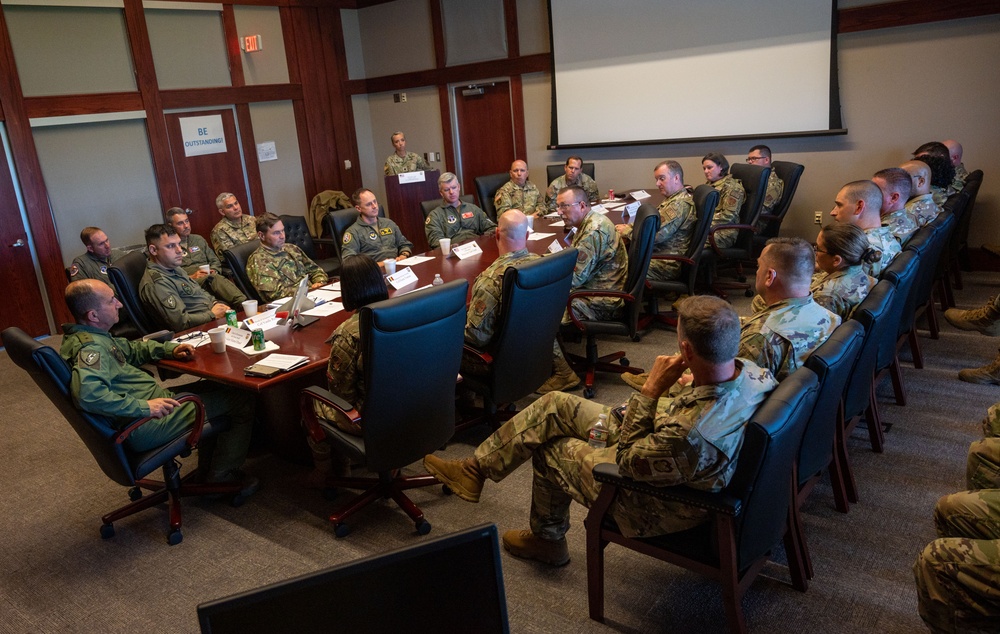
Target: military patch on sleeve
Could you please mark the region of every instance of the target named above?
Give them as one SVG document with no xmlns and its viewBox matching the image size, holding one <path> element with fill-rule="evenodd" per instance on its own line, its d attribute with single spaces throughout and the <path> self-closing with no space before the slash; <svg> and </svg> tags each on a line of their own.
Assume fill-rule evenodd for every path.
<svg viewBox="0 0 1000 634">
<path fill-rule="evenodd" d="M 352 234 L 350 233 L 345 233 L 342 239 L 342 244 L 346 245 L 350 243 L 352 239 Z"/>
<path fill-rule="evenodd" d="M 102 265 L 100 268 L 100 273 L 104 275 L 107 275 L 107 268 L 109 268 L 105 265 Z"/>
<path fill-rule="evenodd" d="M 425 225 L 429 225 L 431 222 L 431 218 L 429 215 L 425 220 Z"/>
<path fill-rule="evenodd" d="M 100 365 L 101 356 L 99 351 L 85 349 L 80 351 L 78 359 L 81 364 L 90 368 L 99 369 Z"/>
<path fill-rule="evenodd" d="M 479 316 L 483 315 L 486 309 L 486 301 L 480 300 L 476 302 L 474 308 L 475 314 Z"/>
<path fill-rule="evenodd" d="M 588 254 L 582 249 L 578 251 L 578 263 L 583 263 L 587 261 L 588 259 Z"/>
<path fill-rule="evenodd" d="M 384 227 L 379 230 L 380 235 L 390 235 L 394 232 L 393 231 L 391 227 Z"/>
<path fill-rule="evenodd" d="M 172 309 L 176 308 L 177 304 L 176 296 L 170 295 L 165 298 L 163 302 L 166 307 Z"/>
<path fill-rule="evenodd" d="M 79 266 L 75 264 L 72 264 L 69 270 L 70 277 L 72 277 L 76 276 L 79 272 Z"/>
</svg>

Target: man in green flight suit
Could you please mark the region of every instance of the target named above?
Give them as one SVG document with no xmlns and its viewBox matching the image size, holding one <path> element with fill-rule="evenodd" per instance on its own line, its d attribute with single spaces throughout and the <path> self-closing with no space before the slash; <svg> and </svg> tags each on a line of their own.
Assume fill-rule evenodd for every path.
<svg viewBox="0 0 1000 634">
<path fill-rule="evenodd" d="M 247 297 L 227 278 L 221 272 L 223 267 L 217 255 L 202 236 L 193 233 L 187 211 L 178 207 L 167 209 L 166 215 L 167 223 L 174 228 L 180 240 L 180 247 L 182 255 L 181 266 L 190 277 L 209 293 L 230 306 L 238 307 Z M 205 273 L 200 267 L 209 266 L 209 272 Z"/>
</svg>

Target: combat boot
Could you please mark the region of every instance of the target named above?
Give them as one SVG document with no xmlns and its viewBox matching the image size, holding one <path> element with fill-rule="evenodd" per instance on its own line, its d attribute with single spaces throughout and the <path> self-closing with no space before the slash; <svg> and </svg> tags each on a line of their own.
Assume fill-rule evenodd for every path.
<svg viewBox="0 0 1000 634">
<path fill-rule="evenodd" d="M 425 469 L 460 498 L 469 502 L 478 503 L 485 480 L 477 460 L 473 457 L 462 460 L 444 460 L 432 454 L 424 456 L 423 464 Z"/>
<path fill-rule="evenodd" d="M 988 336 L 1000 336 L 1000 313 L 996 306 L 996 297 L 977 309 L 967 310 L 961 310 L 953 308 L 946 310 L 944 314 L 945 318 L 950 324 L 959 329 L 969 331 L 977 331 Z"/>
<path fill-rule="evenodd" d="M 649 374 L 647 373 L 638 374 L 634 373 L 624 373 L 620 375 L 624 382 L 634 389 L 641 392 L 644 384 L 648 378 Z"/>
<path fill-rule="evenodd" d="M 958 372 L 958 377 L 961 381 L 977 384 L 985 384 L 1000 385 L 1000 352 L 997 356 L 990 364 L 979 368 L 971 369 L 964 369 Z"/>
<path fill-rule="evenodd" d="M 564 537 L 556 541 L 544 539 L 536 535 L 530 530 L 511 530 L 505 532 L 502 537 L 503 547 L 513 556 L 525 559 L 530 559 L 542 562 L 552 566 L 564 566 L 570 561 L 567 542 Z"/>
<path fill-rule="evenodd" d="M 561 356 L 554 356 L 553 363 L 554 369 L 553 374 L 536 392 L 543 395 L 553 391 L 565 391 L 574 389 L 580 384 L 581 380 L 579 376 L 574 372 L 565 359 Z"/>
</svg>

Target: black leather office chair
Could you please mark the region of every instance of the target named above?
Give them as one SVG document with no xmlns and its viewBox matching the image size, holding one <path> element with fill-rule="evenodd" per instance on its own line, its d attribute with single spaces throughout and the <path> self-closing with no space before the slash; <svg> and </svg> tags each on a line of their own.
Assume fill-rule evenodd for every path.
<svg viewBox="0 0 1000 634">
<path fill-rule="evenodd" d="M 497 190 L 510 180 L 509 173 L 505 172 L 476 177 L 474 181 L 475 186 L 481 207 L 490 219 L 496 222 L 497 218 L 497 211 L 494 202 L 494 198 Z"/>
<path fill-rule="evenodd" d="M 604 622 L 604 551 L 609 542 L 694 571 L 718 581 L 722 586 L 723 602 L 731 632 L 746 632 L 746 627 L 741 603 L 744 592 L 763 567 L 775 546 L 784 539 L 794 586 L 804 591 L 807 583 L 797 557 L 797 546 L 790 544 L 796 535 L 787 529 L 792 468 L 807 420 L 813 408 L 817 393 L 817 378 L 808 368 L 800 368 L 777 387 L 748 422 L 735 473 L 727 487 L 717 494 L 684 486 L 660 487 L 621 476 L 616 464 L 600 464 L 593 469 L 595 479 L 602 484 L 599 495 L 586 517 L 588 588 L 590 618 Z M 612 505 L 621 488 L 664 500 L 683 503 L 709 511 L 709 519 L 703 524 L 687 531 L 650 538 L 627 538 L 621 534 L 610 515 Z"/>
<path fill-rule="evenodd" d="M 551 375 L 553 346 L 570 291 L 577 250 L 570 248 L 549 256 L 509 267 L 504 271 L 500 307 L 495 323 L 493 340 L 486 349 L 480 350 L 465 343 L 465 354 L 474 358 L 487 370 L 485 374 L 464 374 L 463 386 L 481 395 L 484 401 L 482 416 L 463 422 L 461 428 L 486 420 L 494 428 L 514 414 L 513 404 L 537 390 Z M 511 406 L 499 417 L 497 411 L 507 405 Z"/>
<path fill-rule="evenodd" d="M 132 251 L 116 260 L 108 270 L 108 275 L 118 291 L 118 296 L 130 321 L 138 331 L 139 336 L 148 334 L 160 329 L 165 326 L 158 324 L 152 315 L 146 313 L 139 294 L 139 285 L 146 270 L 147 258 L 141 251 Z"/>
<path fill-rule="evenodd" d="M 692 230 L 692 236 L 687 251 L 682 255 L 652 255 L 650 259 L 681 261 L 681 271 L 678 279 L 667 281 L 656 281 L 647 278 L 646 284 L 649 300 L 647 312 L 640 320 L 639 329 L 644 331 L 654 320 L 676 327 L 676 312 L 659 313 L 658 296 L 670 293 L 681 295 L 696 295 L 695 288 L 708 234 L 719 198 L 719 192 L 709 185 L 704 184 L 696 187 L 692 196 L 695 205 L 697 220 Z"/>
<path fill-rule="evenodd" d="M 359 214 L 354 207 L 332 210 L 323 216 L 322 222 L 323 228 L 323 234 L 331 237 L 315 240 L 319 243 L 330 245 L 337 257 L 342 263 L 342 246 L 343 236 L 347 229 L 356 222 Z M 384 206 L 379 204 L 379 217 L 385 218 Z"/>
<path fill-rule="evenodd" d="M 433 210 L 443 205 L 443 200 L 439 198 L 440 199 L 435 199 L 421 202 L 421 207 L 425 220 Z M 466 203 L 475 204 L 474 197 L 470 194 L 464 194 L 460 196 L 460 201 Z"/>
<path fill-rule="evenodd" d="M 779 236 L 780 227 L 789 210 L 800 179 L 804 171 L 803 165 L 787 161 L 772 161 L 771 166 L 772 170 L 783 183 L 782 196 L 778 203 L 772 210 L 770 214 L 761 213 L 758 224 L 766 224 L 754 237 L 754 255 L 758 257 L 768 239 Z"/>
<path fill-rule="evenodd" d="M 558 164 L 554 165 L 547 165 L 546 170 L 547 180 L 543 189 L 547 189 L 548 185 L 558 177 L 565 175 L 565 164 Z M 582 163 L 582 172 L 587 175 L 596 180 L 595 171 L 595 164 L 591 162 L 589 163 Z"/>
<path fill-rule="evenodd" d="M 939 272 L 943 254 L 957 225 L 957 218 L 949 211 L 945 211 L 925 227 L 932 232 L 925 251 L 920 254 L 918 267 L 912 289 L 903 314 L 903 319 L 908 328 L 900 328 L 898 334 L 897 350 L 908 342 L 913 355 L 914 366 L 918 369 L 923 369 L 923 359 L 917 334 L 917 324 L 925 318 L 931 339 L 939 338 L 939 327 L 933 294 L 940 280 Z M 957 194 L 951 198 L 956 203 L 964 205 L 965 199 L 964 194 Z M 945 203 L 948 209 L 955 208 Z"/>
<path fill-rule="evenodd" d="M 957 256 L 960 245 L 960 233 L 962 225 L 967 219 L 970 200 L 967 186 L 960 191 L 952 195 L 945 204 L 945 210 L 951 212 L 954 216 L 954 226 L 949 235 L 948 240 L 942 251 L 935 274 L 935 284 L 938 288 L 942 311 L 955 307 L 955 303 L 953 289 L 960 285 L 960 269 Z M 952 283 L 953 276 L 957 283 Z"/>
<path fill-rule="evenodd" d="M 309 231 L 308 225 L 304 216 L 288 215 L 282 214 L 280 218 L 285 229 L 286 242 L 297 246 L 329 276 L 339 275 L 340 269 L 340 257 L 318 259 L 314 240 Z"/>
<path fill-rule="evenodd" d="M 972 270 L 969 262 L 968 237 L 972 216 L 984 174 L 982 170 L 974 170 L 967 178 L 962 191 L 968 195 L 968 201 L 963 215 L 965 219 L 956 230 L 958 234 L 957 245 L 955 256 L 957 263 L 954 267 L 957 275 L 955 284 L 955 288 L 960 290 L 963 288 L 959 270 Z"/>
<path fill-rule="evenodd" d="M 360 309 L 360 329 L 366 398 L 360 415 L 349 403 L 321 388 L 308 388 L 302 392 L 301 411 L 307 431 L 317 442 L 325 438 L 354 463 L 361 463 L 378 474 L 377 478 L 335 478 L 332 486 L 366 490 L 329 516 L 338 537 L 344 537 L 351 531 L 346 519 L 378 498 L 391 498 L 414 520 L 418 534 L 427 534 L 431 528 L 420 509 L 403 493 L 406 489 L 436 485 L 437 481 L 432 475 L 402 476 L 399 470 L 441 447 L 453 435 L 455 427 L 455 382 L 460 366 L 466 316 L 467 280 L 456 280 L 434 288 L 371 304 Z M 360 422 L 364 436 L 359 437 L 344 433 L 331 423 L 316 417 L 313 406 L 313 400 L 319 400 Z"/>
<path fill-rule="evenodd" d="M 743 289 L 747 297 L 753 297 L 752 284 L 747 283 L 743 268 L 743 263 L 756 263 L 753 249 L 756 224 L 758 220 L 766 192 L 767 181 L 771 170 L 767 167 L 736 163 L 729 168 L 732 176 L 741 182 L 746 193 L 738 224 L 713 226 L 709 231 L 710 257 L 712 272 L 712 288 L 714 292 L 725 298 L 725 289 Z M 737 282 L 721 282 L 715 279 L 717 270 L 721 264 L 733 264 L 737 272 Z M 722 230 L 738 230 L 737 240 L 731 247 L 721 248 L 716 244 L 715 235 Z"/>
<path fill-rule="evenodd" d="M 568 354 L 566 358 L 576 371 L 585 373 L 584 397 L 591 398 L 594 394 L 594 378 L 597 370 L 619 373 L 642 373 L 643 369 L 630 367 L 624 350 L 598 357 L 596 337 L 602 334 L 624 335 L 638 340 L 637 329 L 642 307 L 642 298 L 655 235 L 659 227 L 659 215 L 657 209 L 644 203 L 638 210 L 633 224 L 634 228 L 628 251 L 628 272 L 624 291 L 579 290 L 571 293 L 566 306 L 572 323 L 563 326 L 564 332 L 575 334 L 582 333 L 586 338 L 586 357 Z M 622 298 L 625 304 L 620 318 L 611 320 L 584 321 L 575 314 L 571 304 L 574 298 L 603 297 Z"/>
<path fill-rule="evenodd" d="M 914 251 L 904 251 L 890 262 L 882 272 L 881 279 L 889 281 L 897 289 L 894 301 L 887 314 L 886 319 L 891 322 L 891 327 L 884 331 L 878 340 L 873 342 L 878 348 L 878 354 L 873 376 L 873 391 L 887 374 L 891 377 L 896 403 L 902 406 L 906 405 L 906 396 L 897 352 L 913 328 L 913 302 L 915 287 L 923 257 Z M 878 419 L 878 400 L 874 400 L 873 406 Z M 919 347 L 915 347 L 914 358 L 919 358 Z"/>
<path fill-rule="evenodd" d="M 256 239 L 247 243 L 238 245 L 223 253 L 223 259 L 232 273 L 234 281 L 246 297 L 262 301 L 261 297 L 247 275 L 247 262 L 250 255 L 260 247 L 260 241 Z"/>
<path fill-rule="evenodd" d="M 2 331 L 2 341 L 11 359 L 28 374 L 79 436 L 107 477 L 118 484 L 128 487 L 131 503 L 102 517 L 101 537 L 107 539 L 115 535 L 113 522 L 165 502 L 169 504 L 169 521 L 168 544 L 174 545 L 182 541 L 182 519 L 180 498 L 186 496 L 228 494 L 234 495 L 233 504 L 238 506 L 244 500 L 240 495 L 241 483 L 198 484 L 191 481 L 198 474 L 194 472 L 182 478 L 177 457 L 189 455 L 192 448 L 215 435 L 220 430 L 206 419 L 201 400 L 194 394 L 180 394 L 175 397 L 179 402 L 194 402 L 198 412 L 192 429 L 180 433 L 159 447 L 141 452 L 131 450 L 126 444 L 127 437 L 139 427 L 156 419 L 150 417 L 137 419 L 121 430 L 116 430 L 108 419 L 80 411 L 74 406 L 70 392 L 71 370 L 55 349 L 38 343 L 21 330 L 13 327 Z M 163 483 L 144 478 L 157 469 L 163 470 Z M 143 496 L 141 489 L 151 490 L 152 494 Z"/>
</svg>

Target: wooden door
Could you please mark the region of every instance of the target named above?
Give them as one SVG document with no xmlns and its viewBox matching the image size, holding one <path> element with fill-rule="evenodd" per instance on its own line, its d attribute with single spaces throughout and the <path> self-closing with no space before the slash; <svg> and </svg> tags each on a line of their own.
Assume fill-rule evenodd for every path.
<svg viewBox="0 0 1000 634">
<path fill-rule="evenodd" d="M 512 107 L 509 81 L 480 83 L 471 89 L 467 86 L 455 87 L 456 113 L 461 162 L 463 193 L 475 195 L 474 179 L 479 176 L 509 171 L 511 162 L 516 159 Z"/>
<path fill-rule="evenodd" d="M 48 322 L 28 242 L 28 236 L 23 223 L 6 155 L 0 145 L 0 270 L 3 274 L 5 296 L 0 304 L 0 330 L 15 326 L 20 328 L 33 337 L 49 334 Z"/>
<path fill-rule="evenodd" d="M 180 199 L 171 205 L 193 210 L 190 219 L 193 233 L 198 233 L 210 241 L 210 231 L 221 218 L 214 199 L 222 192 L 233 192 L 239 201 L 245 214 L 250 214 L 251 210 L 247 185 L 242 162 L 242 152 L 238 139 L 234 114 L 231 109 L 164 114 L 168 137 Z M 189 117 L 200 117 L 221 114 L 226 145 L 226 152 L 185 157 L 180 120 Z M 263 210 L 254 211 L 259 215 Z"/>
</svg>

